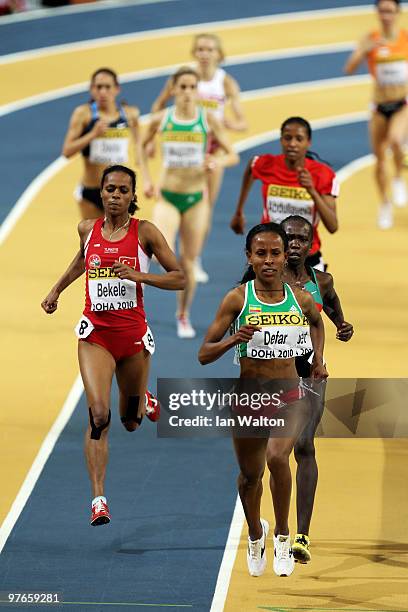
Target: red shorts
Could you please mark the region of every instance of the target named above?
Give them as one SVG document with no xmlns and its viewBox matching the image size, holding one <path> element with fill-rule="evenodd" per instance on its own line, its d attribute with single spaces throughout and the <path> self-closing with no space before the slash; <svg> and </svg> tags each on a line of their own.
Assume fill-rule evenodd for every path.
<svg viewBox="0 0 408 612">
<path fill-rule="evenodd" d="M 103 347 L 112 355 L 116 362 L 118 362 L 139 352 L 144 348 L 153 354 L 155 346 L 153 335 L 148 326 L 146 331 L 141 333 L 140 328 L 131 328 L 123 330 L 107 329 L 94 329 L 86 338 L 80 339 L 80 341 L 93 343 Z"/>
<path fill-rule="evenodd" d="M 220 144 L 219 144 L 218 140 L 213 137 L 210 136 L 208 140 L 207 149 L 207 153 L 209 154 L 213 154 L 217 152 L 220 148 Z"/>
</svg>

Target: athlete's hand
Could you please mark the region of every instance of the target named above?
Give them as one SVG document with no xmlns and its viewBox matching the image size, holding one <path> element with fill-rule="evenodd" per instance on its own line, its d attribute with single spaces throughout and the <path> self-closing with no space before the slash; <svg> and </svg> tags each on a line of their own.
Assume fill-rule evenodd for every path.
<svg viewBox="0 0 408 612">
<path fill-rule="evenodd" d="M 244 234 L 246 221 L 245 217 L 243 213 L 235 213 L 231 220 L 230 225 L 231 229 L 237 234 Z"/>
<path fill-rule="evenodd" d="M 336 338 L 341 341 L 346 342 L 350 340 L 353 335 L 354 331 L 353 326 L 352 324 L 345 321 L 343 321 L 337 328 Z"/>
<path fill-rule="evenodd" d="M 156 145 L 154 141 L 155 140 L 152 140 L 145 145 L 144 149 L 146 154 L 148 158 L 154 158 L 156 153 Z"/>
<path fill-rule="evenodd" d="M 308 192 L 314 190 L 314 186 L 313 179 L 310 172 L 305 168 L 300 166 L 296 168 L 296 169 L 298 176 L 298 180 L 300 185 L 305 188 Z"/>
<path fill-rule="evenodd" d="M 365 55 L 371 52 L 371 51 L 384 45 L 387 44 L 385 38 L 381 38 L 374 40 L 371 36 L 367 36 L 360 45 L 359 50 L 363 55 Z"/>
<path fill-rule="evenodd" d="M 235 344 L 245 343 L 251 340 L 253 336 L 256 331 L 261 331 L 261 328 L 256 326 L 250 325 L 242 325 L 239 329 L 234 335 L 235 340 L 236 340 Z"/>
<path fill-rule="evenodd" d="M 103 135 L 109 125 L 109 122 L 105 120 L 102 119 L 98 119 L 100 120 L 97 120 L 91 132 L 93 138 L 97 138 Z"/>
<path fill-rule="evenodd" d="M 112 271 L 114 272 L 117 277 L 123 280 L 130 280 L 134 282 L 143 282 L 143 273 L 137 271 L 129 266 L 118 261 L 115 261 L 112 267 Z"/>
<path fill-rule="evenodd" d="M 219 160 L 214 155 L 206 154 L 204 162 L 204 168 L 206 172 L 212 172 L 220 166 Z"/>
<path fill-rule="evenodd" d="M 52 289 L 45 299 L 42 301 L 41 306 L 46 313 L 48 314 L 52 314 L 57 309 L 58 305 L 59 292 L 57 290 L 53 289 Z"/>
<path fill-rule="evenodd" d="M 325 366 L 322 361 L 317 361 L 313 360 L 312 362 L 311 373 L 311 378 L 314 379 L 326 379 L 329 375 Z"/>
<path fill-rule="evenodd" d="M 149 182 L 145 182 L 143 188 L 143 190 L 145 197 L 150 198 L 157 196 L 156 189 L 153 183 Z"/>
</svg>

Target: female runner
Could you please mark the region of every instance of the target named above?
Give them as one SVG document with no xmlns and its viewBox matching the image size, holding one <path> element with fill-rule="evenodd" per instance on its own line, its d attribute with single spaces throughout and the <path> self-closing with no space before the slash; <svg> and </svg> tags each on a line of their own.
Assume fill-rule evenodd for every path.
<svg viewBox="0 0 408 612">
<path fill-rule="evenodd" d="M 346 62 L 344 69 L 346 74 L 352 74 L 363 61 L 367 60 L 370 73 L 374 80 L 374 88 L 372 112 L 369 128 L 373 151 L 376 158 L 375 177 L 381 200 L 378 212 L 377 222 L 380 229 L 389 229 L 393 224 L 393 215 L 392 202 L 399 207 L 406 206 L 408 196 L 406 186 L 402 174 L 404 153 L 401 146 L 406 138 L 408 111 L 406 98 L 408 93 L 408 31 L 398 28 L 398 19 L 400 12 L 400 0 L 377 0 L 376 5 L 380 28 L 366 35 Z M 392 198 L 389 189 L 386 161 L 388 147 L 392 149 L 395 168 L 395 177 L 392 181 Z"/>
<path fill-rule="evenodd" d="M 305 289 L 311 294 L 319 311 L 324 310 L 336 328 L 336 337 L 339 341 L 348 342 L 354 334 L 353 325 L 345 321 L 340 300 L 335 290 L 332 275 L 315 269 L 305 264 L 313 238 L 313 227 L 307 220 L 299 216 L 290 216 L 281 224 L 288 237 L 288 258 L 283 273 L 283 280 L 293 288 Z M 312 404 L 311 418 L 294 446 L 294 454 L 297 464 L 296 484 L 297 532 L 292 547 L 294 559 L 302 563 L 308 563 L 311 558 L 309 532 L 318 478 L 318 470 L 315 454 L 314 437 L 323 413 L 325 398 L 325 381 L 323 381 L 319 390 L 314 384 L 314 391 L 319 394 L 311 393 L 308 398 Z M 308 337 L 308 350 L 304 355 L 296 357 L 295 363 L 298 375 L 304 379 L 311 378 L 311 364 L 313 349 Z"/>
<path fill-rule="evenodd" d="M 311 377 L 324 378 L 328 375 L 322 360 L 324 337 L 323 321 L 309 292 L 293 289 L 281 279 L 287 255 L 288 244 L 286 234 L 280 226 L 272 222 L 252 227 L 246 238 L 246 250 L 249 266 L 241 285 L 228 293 L 221 304 L 214 321 L 209 328 L 199 353 L 199 359 L 202 364 L 213 362 L 234 346 L 240 365 L 240 381 L 267 379 L 284 392 L 279 394 L 286 407 L 279 409 L 279 415 L 285 417 L 285 433 L 280 437 L 241 437 L 234 430 L 234 445 L 240 469 L 238 487 L 249 530 L 247 561 L 250 575 L 259 576 L 264 572 L 266 565 L 265 543 L 269 527 L 268 522 L 260 517 L 262 478 L 266 461 L 271 474 L 271 488 L 276 522 L 274 534 L 274 571 L 280 576 L 292 574 L 294 561 L 290 543 L 288 520 L 291 490 L 291 475 L 289 467 L 289 456 L 307 421 L 308 403 L 299 392 L 299 380 L 295 365 L 295 356 L 303 354 L 302 341 L 305 330 L 309 324 L 314 351 Z M 232 324 L 235 332 L 227 338 L 223 337 Z"/>
<path fill-rule="evenodd" d="M 238 82 L 219 65 L 225 60 L 225 56 L 220 38 L 216 34 L 208 33 L 200 33 L 193 38 L 192 54 L 196 62 L 195 68 L 199 76 L 198 91 L 199 102 L 205 108 L 211 111 L 227 130 L 238 132 L 244 131 L 248 128 L 240 100 L 240 90 Z M 224 172 L 224 166 L 219 166 L 207 175 L 208 202 L 210 206 L 207 235 L 210 231 L 214 207 L 217 200 L 222 183 Z M 156 112 L 164 108 L 173 95 L 173 84 L 170 78 L 152 106 L 152 111 Z M 203 270 L 200 257 L 195 262 L 195 273 L 197 282 L 208 282 L 208 274 Z M 222 154 L 222 148 L 216 138 L 211 138 L 208 144 L 209 153 L 216 155 Z M 229 104 L 232 112 L 230 117 L 225 115 L 225 104 Z"/>
<path fill-rule="evenodd" d="M 145 410 L 145 396 L 150 360 L 155 348 L 153 336 L 147 324 L 143 303 L 143 284 L 170 290 L 183 289 L 184 277 L 175 257 L 159 230 L 151 222 L 131 218 L 137 208 L 135 191 L 136 177 L 132 170 L 119 164 L 103 170 L 101 185 L 101 196 L 105 213 L 105 219 L 84 220 L 79 223 L 80 249 L 75 258 L 42 303 L 42 307 L 49 315 L 57 310 L 59 295 L 74 281 L 86 271 L 86 302 L 84 312 L 77 326 L 79 364 L 89 407 L 89 424 L 85 440 L 85 452 L 93 493 L 91 525 L 99 525 L 111 521 L 104 491 L 104 483 L 108 457 L 108 432 L 111 415 L 110 408 L 110 397 L 112 378 L 115 373 L 119 389 L 119 410 L 122 422 L 128 431 L 134 431 L 141 423 Z M 149 262 L 154 254 L 166 272 L 160 275 L 148 273 Z"/>
<path fill-rule="evenodd" d="M 89 219 L 104 216 L 104 211 L 100 193 L 100 181 L 104 169 L 111 164 L 126 164 L 129 160 L 129 139 L 133 142 L 135 160 L 137 164 L 141 159 L 140 150 L 141 145 L 138 120 L 140 112 L 136 107 L 116 103 L 120 90 L 117 74 L 109 68 L 100 68 L 92 74 L 90 87 L 91 101 L 76 108 L 72 114 L 63 147 L 63 155 L 69 158 L 80 151 L 83 159 L 83 172 L 78 192 L 79 205 L 82 218 Z"/>
<path fill-rule="evenodd" d="M 189 313 L 195 290 L 196 282 L 194 271 L 194 261 L 201 253 L 208 221 L 208 202 L 206 190 L 206 177 L 218 168 L 223 168 L 238 163 L 239 157 L 233 150 L 218 120 L 198 104 L 197 89 L 199 78 L 195 70 L 189 67 L 181 67 L 173 77 L 174 106 L 154 114 L 144 139 L 144 149 L 159 133 L 162 143 L 163 171 L 160 181 L 160 195 L 153 214 L 154 222 L 164 234 L 170 246 L 174 251 L 176 235 L 179 230 L 181 263 L 186 277 L 186 289 L 178 294 L 177 333 L 179 338 L 191 338 L 195 336 L 195 331 L 190 322 Z M 215 137 L 225 154 L 217 156 L 207 153 L 208 137 Z M 144 178 L 145 191 L 146 195 L 153 195 L 154 189 L 147 172 Z"/>
<path fill-rule="evenodd" d="M 323 271 L 325 266 L 320 249 L 321 243 L 318 231 L 318 225 L 320 220 L 330 233 L 336 232 L 338 228 L 336 208 L 336 199 L 339 189 L 335 174 L 327 165 L 310 157 L 308 151 L 311 145 L 312 131 L 309 122 L 300 117 L 291 117 L 282 122 L 280 143 L 282 148 L 282 155 L 266 155 L 256 156 L 249 161 L 244 173 L 236 210 L 230 225 L 235 233 L 242 234 L 245 230 L 244 206 L 254 180 L 258 179 L 262 181 L 263 211 L 261 223 L 272 221 L 279 223 L 292 214 L 299 214 L 313 224 L 314 232 L 312 245 L 307 263 Z"/>
</svg>

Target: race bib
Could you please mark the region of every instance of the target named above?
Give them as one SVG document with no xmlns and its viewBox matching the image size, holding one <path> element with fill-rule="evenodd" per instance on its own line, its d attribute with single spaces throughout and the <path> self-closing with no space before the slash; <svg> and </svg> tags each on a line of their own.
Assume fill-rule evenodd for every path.
<svg viewBox="0 0 408 612">
<path fill-rule="evenodd" d="M 92 140 L 90 144 L 90 154 L 89 158 L 91 162 L 102 164 L 123 164 L 128 162 L 129 134 L 129 129 L 108 128 L 105 132 L 102 137 Z"/>
<path fill-rule="evenodd" d="M 80 339 L 84 339 L 88 337 L 91 333 L 93 331 L 94 327 L 91 321 L 84 315 L 83 314 L 77 325 L 74 329 L 75 329 L 76 336 Z"/>
<path fill-rule="evenodd" d="M 155 344 L 154 337 L 149 327 L 147 327 L 147 330 L 145 334 L 142 339 L 144 345 L 146 349 L 152 356 L 155 351 Z"/>
<path fill-rule="evenodd" d="M 203 146 L 187 142 L 177 143 L 167 142 L 163 144 L 163 151 L 164 165 L 168 168 L 184 168 L 199 167 L 203 165 L 204 161 L 204 153 Z"/>
<path fill-rule="evenodd" d="M 119 279 L 114 273 L 111 268 L 96 268 L 88 270 L 88 285 L 91 304 L 91 310 L 96 312 L 131 309 L 137 307 L 136 282 L 124 279 Z"/>
<path fill-rule="evenodd" d="M 399 60 L 392 61 L 379 61 L 376 65 L 376 72 L 377 80 L 380 86 L 397 85 L 405 85 L 408 80 L 408 63 L 404 58 Z"/>
<path fill-rule="evenodd" d="M 279 224 L 289 216 L 294 215 L 299 215 L 306 219 L 312 224 L 316 221 L 314 218 L 314 203 L 309 193 L 302 187 L 295 187 L 276 185 L 270 184 L 268 188 L 266 203 L 267 210 L 270 220 Z"/>
</svg>

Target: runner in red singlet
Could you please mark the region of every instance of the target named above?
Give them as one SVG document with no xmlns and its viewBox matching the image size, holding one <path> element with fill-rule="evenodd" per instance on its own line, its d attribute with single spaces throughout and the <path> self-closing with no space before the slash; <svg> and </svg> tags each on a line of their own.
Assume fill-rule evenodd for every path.
<svg viewBox="0 0 408 612">
<path fill-rule="evenodd" d="M 185 280 L 175 256 L 157 227 L 149 222 L 131 217 L 137 209 L 135 192 L 136 176 L 132 170 L 118 164 L 104 170 L 101 182 L 101 196 L 106 218 L 81 221 L 78 227 L 80 238 L 80 249 L 75 258 L 41 304 L 47 314 L 55 312 L 61 292 L 86 271 L 86 302 L 83 314 L 75 330 L 79 339 L 78 353 L 80 369 L 89 406 L 89 424 L 85 442 L 85 451 L 93 492 L 91 525 L 101 525 L 111 520 L 104 492 L 104 482 L 108 457 L 108 432 L 110 420 L 110 395 L 112 379 L 115 373 L 119 389 L 119 409 L 122 422 L 128 431 L 133 431 L 139 427 L 146 410 L 145 402 L 149 365 L 155 347 L 153 335 L 147 324 L 143 302 L 143 284 L 170 290 L 184 289 Z M 166 272 L 162 274 L 150 274 L 147 267 L 153 254 Z"/>
<path fill-rule="evenodd" d="M 245 230 L 244 206 L 253 182 L 257 179 L 262 182 L 263 212 L 261 223 L 274 222 L 280 223 L 290 215 L 300 215 L 313 224 L 314 232 L 312 246 L 306 264 L 321 270 L 325 268 L 320 249 L 321 243 L 317 228 L 320 220 L 330 233 L 336 232 L 338 228 L 336 208 L 336 199 L 339 189 L 335 174 L 329 166 L 311 157 L 310 149 L 312 132 L 309 122 L 301 117 L 290 117 L 284 121 L 281 127 L 281 155 L 266 155 L 256 156 L 249 161 L 244 173 L 241 189 L 235 213 L 230 224 L 235 233 L 243 234 Z"/>
</svg>

